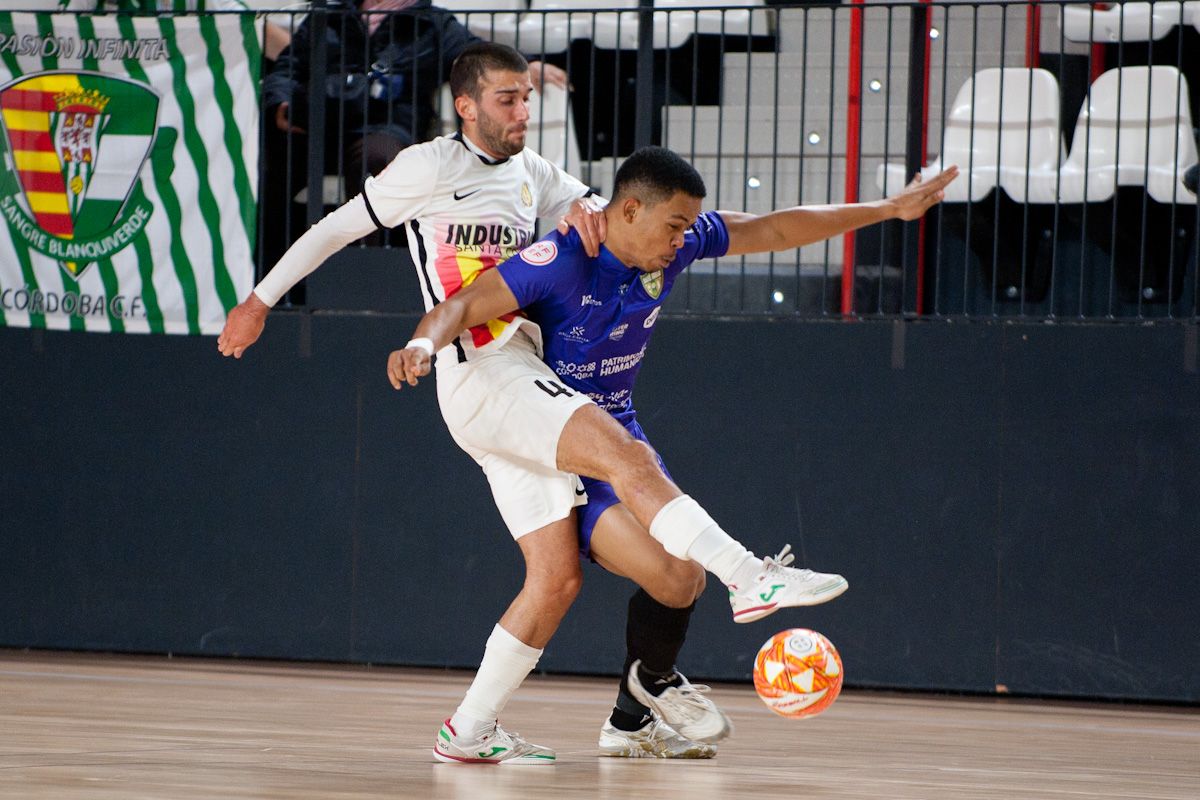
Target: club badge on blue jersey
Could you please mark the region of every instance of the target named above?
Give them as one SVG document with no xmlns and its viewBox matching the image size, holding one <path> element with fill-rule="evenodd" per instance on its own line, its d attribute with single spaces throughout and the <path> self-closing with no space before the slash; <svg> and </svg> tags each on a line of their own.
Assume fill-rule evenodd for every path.
<svg viewBox="0 0 1200 800">
<path fill-rule="evenodd" d="M 643 273 L 640 278 L 643 287 L 651 299 L 658 299 L 663 289 L 663 272 L 661 269 L 651 273 Z"/>
</svg>

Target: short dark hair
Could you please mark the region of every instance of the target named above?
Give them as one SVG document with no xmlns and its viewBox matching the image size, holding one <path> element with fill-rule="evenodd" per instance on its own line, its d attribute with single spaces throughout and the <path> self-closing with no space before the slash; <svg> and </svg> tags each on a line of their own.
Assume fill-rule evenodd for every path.
<svg viewBox="0 0 1200 800">
<path fill-rule="evenodd" d="M 691 164 L 669 149 L 656 146 L 648 146 L 639 149 L 627 158 L 617 172 L 615 177 L 612 201 L 634 195 L 648 205 L 653 205 L 668 199 L 678 192 L 701 199 L 707 195 L 703 179 Z"/>
<path fill-rule="evenodd" d="M 450 75 L 450 85 L 453 97 L 468 95 L 478 101 L 480 94 L 480 80 L 487 71 L 494 70 L 507 71 L 519 73 L 528 71 L 528 63 L 521 53 L 509 46 L 491 42 L 481 42 L 470 45 L 461 52 L 452 65 Z"/>
</svg>

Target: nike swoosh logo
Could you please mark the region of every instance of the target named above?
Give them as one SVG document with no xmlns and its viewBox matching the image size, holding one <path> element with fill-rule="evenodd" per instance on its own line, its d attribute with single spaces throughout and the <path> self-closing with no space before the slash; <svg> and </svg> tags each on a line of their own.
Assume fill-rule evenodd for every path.
<svg viewBox="0 0 1200 800">
<path fill-rule="evenodd" d="M 478 188 L 472 191 L 464 193 L 454 192 L 453 196 L 456 201 L 462 200 L 480 191 L 482 188 Z"/>
</svg>

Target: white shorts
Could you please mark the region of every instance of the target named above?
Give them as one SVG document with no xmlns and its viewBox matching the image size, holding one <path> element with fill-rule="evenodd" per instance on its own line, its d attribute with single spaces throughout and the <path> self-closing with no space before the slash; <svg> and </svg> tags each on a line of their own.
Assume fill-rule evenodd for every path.
<svg viewBox="0 0 1200 800">
<path fill-rule="evenodd" d="M 574 506 L 586 504 L 586 494 L 577 476 L 556 469 L 558 440 L 568 420 L 581 407 L 593 402 L 588 396 L 564 386 L 555 373 L 542 361 L 531 339 L 519 329 L 508 342 L 493 352 L 475 355 L 469 362 L 437 368 L 437 386 L 440 409 L 455 442 L 482 467 L 488 479 L 498 509 L 515 539 L 566 517 Z"/>
</svg>

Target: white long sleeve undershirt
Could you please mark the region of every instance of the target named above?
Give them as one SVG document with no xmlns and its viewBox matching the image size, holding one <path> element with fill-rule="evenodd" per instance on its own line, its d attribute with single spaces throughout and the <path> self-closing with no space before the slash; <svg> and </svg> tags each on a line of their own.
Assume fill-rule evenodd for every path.
<svg viewBox="0 0 1200 800">
<path fill-rule="evenodd" d="M 362 196 L 358 195 L 316 223 L 293 244 L 255 288 L 254 293 L 267 306 L 272 307 L 297 283 L 316 269 L 331 256 L 352 242 L 376 230 L 376 226 L 368 212 Z"/>
</svg>

